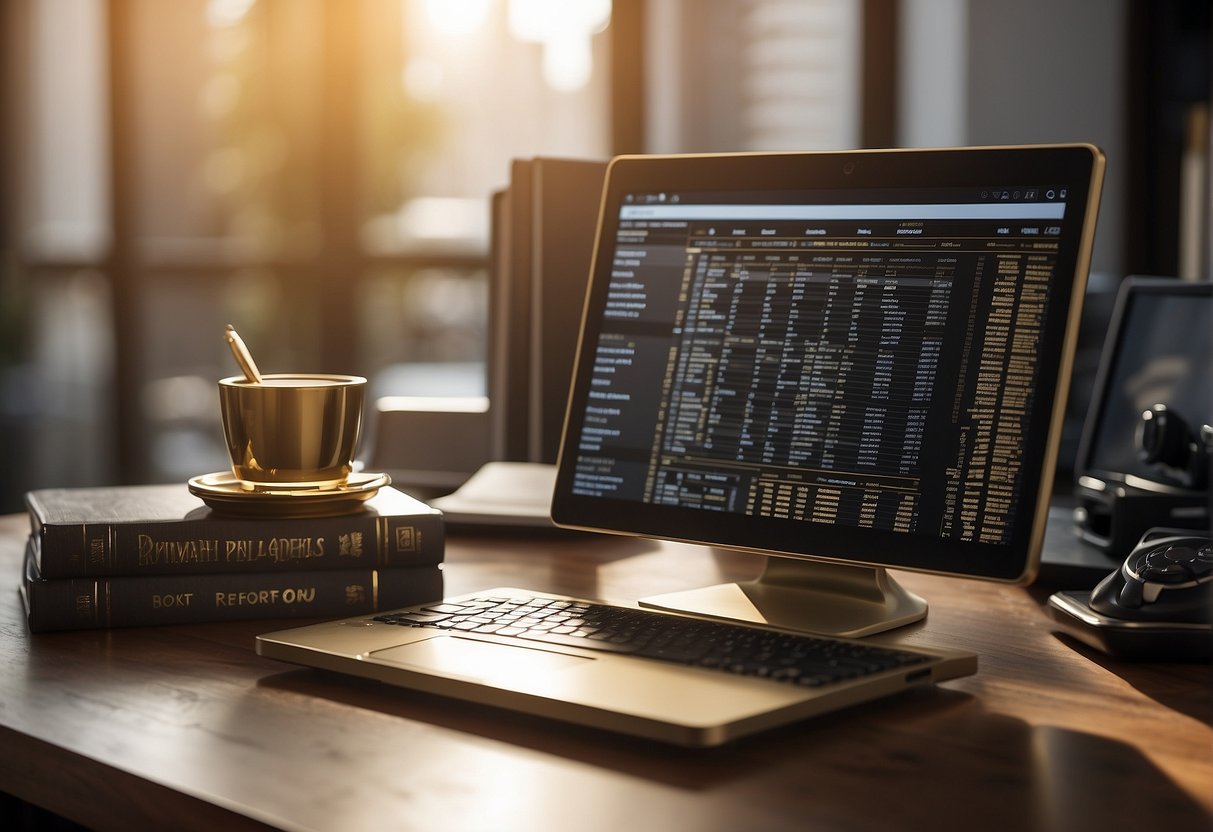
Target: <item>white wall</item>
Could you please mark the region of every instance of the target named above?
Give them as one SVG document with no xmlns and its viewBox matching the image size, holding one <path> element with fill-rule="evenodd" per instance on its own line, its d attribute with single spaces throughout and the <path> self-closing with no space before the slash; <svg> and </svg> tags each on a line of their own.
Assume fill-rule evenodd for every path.
<svg viewBox="0 0 1213 832">
<path fill-rule="evenodd" d="M 1121 244 L 1124 228 L 1126 138 L 1125 134 L 1126 0 L 903 0 L 899 46 L 901 51 L 899 141 L 908 146 L 1011 144 L 1083 141 L 1098 144 L 1108 156 L 1108 165 L 1092 268 L 1092 281 L 1123 276 Z"/>
<path fill-rule="evenodd" d="M 968 93 L 968 131 L 972 143 L 1086 141 L 1100 145 L 1109 157 L 1092 264 L 1093 278 L 1107 273 L 1117 280 L 1123 273 L 1121 245 L 1124 229 L 1127 145 L 1125 133 L 1126 11 L 1124 0 L 1019 0 L 1013 4 L 994 0 L 971 0 L 969 26 L 970 83 Z"/>
</svg>

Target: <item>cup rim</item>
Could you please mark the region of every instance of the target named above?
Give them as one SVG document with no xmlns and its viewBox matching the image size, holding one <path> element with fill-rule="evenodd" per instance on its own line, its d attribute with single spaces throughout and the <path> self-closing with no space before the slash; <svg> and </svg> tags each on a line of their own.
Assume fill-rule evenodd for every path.
<svg viewBox="0 0 1213 832">
<path fill-rule="evenodd" d="M 364 377 L 346 374 L 295 372 L 285 373 L 266 373 L 261 375 L 263 379 L 318 379 L 337 382 L 350 386 L 365 385 L 368 380 Z M 243 375 L 221 378 L 218 383 L 222 386 L 246 388 L 255 386 Z"/>
</svg>

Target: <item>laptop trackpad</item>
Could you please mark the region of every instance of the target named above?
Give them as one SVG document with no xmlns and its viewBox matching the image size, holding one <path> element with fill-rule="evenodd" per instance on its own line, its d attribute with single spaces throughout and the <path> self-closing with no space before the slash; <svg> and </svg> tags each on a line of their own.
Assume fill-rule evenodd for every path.
<svg viewBox="0 0 1213 832">
<path fill-rule="evenodd" d="M 481 680 L 490 683 L 503 683 L 516 682 L 520 679 L 579 666 L 594 659 L 517 646 L 512 646 L 466 639 L 455 636 L 440 635 L 425 640 L 372 652 L 370 658 L 450 676 Z"/>
</svg>

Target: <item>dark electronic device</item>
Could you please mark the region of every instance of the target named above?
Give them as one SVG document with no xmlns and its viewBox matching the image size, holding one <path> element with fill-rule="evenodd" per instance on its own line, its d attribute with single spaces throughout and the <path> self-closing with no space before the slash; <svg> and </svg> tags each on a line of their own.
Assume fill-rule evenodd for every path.
<svg viewBox="0 0 1213 832">
<path fill-rule="evenodd" d="M 1207 533 L 1209 526 L 1209 471 L 1213 429 L 1213 285 L 1166 278 L 1131 277 L 1123 282 L 1113 314 L 1078 455 L 1075 520 L 1082 538 L 1119 559 L 1152 527 L 1169 527 Z"/>
<path fill-rule="evenodd" d="M 1104 162 L 1097 148 L 1074 146 L 929 151 L 616 158 L 610 167 L 551 512 L 559 526 L 706 543 L 770 556 L 762 579 L 643 599 L 645 606 L 772 623 L 794 629 L 860 635 L 921 619 L 927 603 L 897 586 L 886 567 L 1015 582 L 1030 581 L 1038 568 Z"/>
<path fill-rule="evenodd" d="M 1114 657 L 1140 660 L 1209 659 L 1213 652 L 1213 544 L 1208 537 L 1192 536 L 1184 530 L 1158 529 L 1148 531 L 1119 568 L 1107 576 L 1090 592 L 1071 591 L 1055 593 L 1048 601 L 1047 610 L 1064 632 Z"/>
</svg>

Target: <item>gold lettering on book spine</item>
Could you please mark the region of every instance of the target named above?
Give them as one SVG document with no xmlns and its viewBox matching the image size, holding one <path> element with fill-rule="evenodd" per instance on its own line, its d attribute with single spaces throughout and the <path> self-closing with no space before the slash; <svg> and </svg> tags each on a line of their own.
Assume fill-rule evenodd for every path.
<svg viewBox="0 0 1213 832">
<path fill-rule="evenodd" d="M 190 592 L 182 593 L 154 594 L 151 599 L 153 609 L 181 607 L 191 607 L 194 593 Z"/>
<path fill-rule="evenodd" d="M 338 535 L 338 557 L 361 558 L 364 552 L 363 532 L 356 531 Z"/>
<path fill-rule="evenodd" d="M 87 559 L 89 567 L 96 568 L 102 568 L 106 565 L 107 557 L 107 550 L 105 538 L 93 538 L 88 543 L 88 552 Z"/>
<path fill-rule="evenodd" d="M 96 609 L 91 595 L 84 593 L 76 596 L 74 600 L 77 619 L 83 623 L 96 623 Z"/>
<path fill-rule="evenodd" d="M 158 541 L 149 535 L 139 534 L 137 538 L 137 564 L 142 567 L 160 565 L 176 565 L 206 563 L 216 563 L 220 561 L 220 541 L 216 539 L 206 539 L 175 541 Z"/>
<path fill-rule="evenodd" d="M 312 604 L 316 601 L 317 591 L 315 586 L 294 588 L 253 590 L 249 591 L 216 592 L 214 596 L 214 607 L 272 606 L 279 605 Z"/>
<path fill-rule="evenodd" d="M 111 565 L 113 553 L 116 549 L 114 542 L 115 531 L 112 527 L 92 528 L 87 524 L 81 524 L 80 528 L 83 562 L 75 565 L 102 572 Z"/>
<path fill-rule="evenodd" d="M 321 558 L 326 555 L 326 543 L 324 537 L 280 537 L 261 539 L 229 539 L 207 538 L 183 540 L 159 540 L 147 534 L 138 534 L 137 539 L 137 564 L 141 567 L 200 564 L 269 562 L 276 564 L 290 563 Z M 354 554 L 361 555 L 361 536 L 346 543 Z"/>
<path fill-rule="evenodd" d="M 276 564 L 307 560 L 324 557 L 326 553 L 326 543 L 324 537 L 295 537 L 297 538 L 239 539 L 231 539 L 223 541 L 222 561 L 229 563 L 251 563 L 261 561 L 268 561 Z"/>
<path fill-rule="evenodd" d="M 401 526 L 396 529 L 395 539 L 397 552 L 415 553 L 419 551 L 421 540 L 421 535 L 418 529 L 414 526 Z"/>
</svg>

